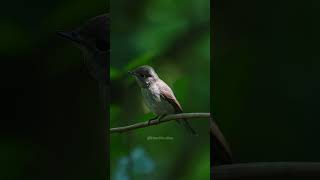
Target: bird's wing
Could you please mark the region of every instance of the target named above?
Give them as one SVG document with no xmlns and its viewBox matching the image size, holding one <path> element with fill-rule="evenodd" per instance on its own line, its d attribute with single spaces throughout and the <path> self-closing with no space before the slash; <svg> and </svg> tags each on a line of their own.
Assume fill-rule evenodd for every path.
<svg viewBox="0 0 320 180">
<path fill-rule="evenodd" d="M 174 107 L 175 111 L 175 113 L 182 113 L 183 111 L 181 106 L 175 97 L 172 90 L 171 90 L 169 86 L 164 83 L 161 83 L 160 94 L 161 98 L 165 99 L 168 102 Z M 186 119 L 183 119 L 182 121 L 184 126 L 185 126 L 187 130 L 191 132 L 193 135 L 197 135 L 197 134 L 193 128 L 191 126 Z M 178 122 L 180 125 L 180 121 L 175 121 Z"/>
<path fill-rule="evenodd" d="M 182 113 L 183 111 L 181 106 L 174 95 L 172 90 L 171 90 L 169 86 L 164 83 L 161 83 L 160 94 L 161 98 L 165 99 L 167 101 L 174 107 L 175 111 L 175 113 Z"/>
</svg>

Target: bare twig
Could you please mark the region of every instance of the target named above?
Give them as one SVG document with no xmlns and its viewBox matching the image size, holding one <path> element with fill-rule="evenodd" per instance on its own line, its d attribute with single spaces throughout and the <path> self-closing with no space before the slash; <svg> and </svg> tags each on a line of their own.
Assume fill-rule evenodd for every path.
<svg viewBox="0 0 320 180">
<path fill-rule="evenodd" d="M 149 122 L 149 121 L 137 123 L 135 124 L 122 127 L 111 128 L 110 131 L 110 133 L 118 133 L 130 131 L 136 129 L 142 128 L 155 125 L 166 122 L 179 119 L 195 119 L 210 118 L 210 113 L 182 113 L 180 114 L 174 114 L 168 115 L 162 118 L 160 122 L 157 120 L 153 120 Z"/>
<path fill-rule="evenodd" d="M 212 171 L 212 179 L 217 180 L 228 180 L 261 179 L 274 179 L 295 178 L 299 178 L 304 179 L 311 178 L 320 179 L 320 163 L 314 162 L 260 162 L 258 163 L 245 163 L 226 165 L 213 166 Z"/>
</svg>

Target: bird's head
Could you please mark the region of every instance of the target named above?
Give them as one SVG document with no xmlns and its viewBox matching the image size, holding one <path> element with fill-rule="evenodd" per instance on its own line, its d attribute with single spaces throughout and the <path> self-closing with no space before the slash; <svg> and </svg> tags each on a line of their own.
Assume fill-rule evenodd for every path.
<svg viewBox="0 0 320 180">
<path fill-rule="evenodd" d="M 149 87 L 152 83 L 156 82 L 159 78 L 157 74 L 154 69 L 150 66 L 145 65 L 137 68 L 132 71 L 129 71 L 129 74 L 133 75 L 135 78 L 137 82 L 141 88 L 145 88 Z"/>
<path fill-rule="evenodd" d="M 60 36 L 73 42 L 79 47 L 86 53 L 88 51 L 91 53 L 101 53 L 108 52 L 110 49 L 110 39 L 109 35 L 110 21 L 108 13 L 94 17 L 81 26 L 71 31 L 59 31 L 57 32 Z"/>
</svg>

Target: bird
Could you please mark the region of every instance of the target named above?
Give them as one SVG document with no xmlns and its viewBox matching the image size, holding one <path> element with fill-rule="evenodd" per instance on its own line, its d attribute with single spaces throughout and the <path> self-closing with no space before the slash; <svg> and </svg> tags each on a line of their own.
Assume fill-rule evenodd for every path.
<svg viewBox="0 0 320 180">
<path fill-rule="evenodd" d="M 104 111 L 107 111 L 107 102 L 109 102 L 109 97 L 108 95 L 110 90 L 109 75 L 109 68 L 108 68 L 110 52 L 110 18 L 108 12 L 94 17 L 90 19 L 82 25 L 70 31 L 57 31 L 58 35 L 73 42 L 76 46 L 80 48 L 84 56 L 85 60 L 85 64 L 92 78 L 98 83 L 99 89 L 100 98 L 102 102 Z M 108 116 L 106 113 L 106 119 Z"/>
<path fill-rule="evenodd" d="M 110 21 L 109 14 L 103 14 L 93 18 L 89 20 L 81 26 L 70 31 L 57 31 L 58 35 L 73 42 L 80 48 L 84 55 L 85 59 L 85 63 L 89 71 L 91 76 L 97 81 L 102 84 L 109 84 L 109 70 L 108 66 L 110 51 Z"/>
<path fill-rule="evenodd" d="M 92 18 L 87 21 L 82 25 L 70 31 L 58 31 L 57 34 L 62 37 L 74 43 L 81 50 L 85 60 L 85 64 L 91 77 L 95 80 L 98 86 L 99 92 L 99 98 L 101 102 L 101 109 L 103 117 L 103 121 L 99 121 L 99 123 L 104 122 L 105 126 L 101 126 L 101 132 L 105 132 L 106 128 L 108 128 L 108 122 L 109 116 L 107 108 L 108 108 L 109 96 L 110 89 L 109 70 L 108 66 L 110 58 L 110 18 L 108 13 L 104 13 L 106 14 L 99 15 Z M 107 153 L 108 149 L 107 145 L 109 144 L 109 138 L 106 138 L 105 146 L 106 162 L 110 161 L 109 160 L 109 153 Z M 107 137 L 108 135 L 103 134 L 104 137 Z M 99 131 L 99 129 L 95 129 L 95 131 Z"/>
<path fill-rule="evenodd" d="M 159 122 L 165 116 L 169 114 L 173 114 L 182 113 L 183 111 L 181 106 L 170 87 L 162 80 L 160 79 L 158 75 L 152 67 L 147 65 L 144 65 L 137 68 L 132 71 L 128 72 L 135 77 L 136 81 L 141 89 L 141 92 L 145 103 L 149 110 L 157 116 L 151 120 L 157 119 L 158 117 Z M 193 135 L 198 135 L 195 131 L 191 126 L 186 119 L 183 119 L 182 122 L 186 129 Z M 180 123 L 179 121 L 176 122 Z"/>
</svg>

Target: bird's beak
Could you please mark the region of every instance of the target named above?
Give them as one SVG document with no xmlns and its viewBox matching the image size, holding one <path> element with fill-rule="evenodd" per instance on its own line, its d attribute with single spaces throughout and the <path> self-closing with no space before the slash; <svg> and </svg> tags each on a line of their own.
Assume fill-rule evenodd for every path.
<svg viewBox="0 0 320 180">
<path fill-rule="evenodd" d="M 136 73 L 131 71 L 128 71 L 128 74 L 134 76 L 136 75 Z"/>
<path fill-rule="evenodd" d="M 62 37 L 76 43 L 79 43 L 80 42 L 79 39 L 77 39 L 74 35 L 75 33 L 71 31 L 72 32 L 62 31 L 57 31 L 57 34 Z"/>
</svg>

